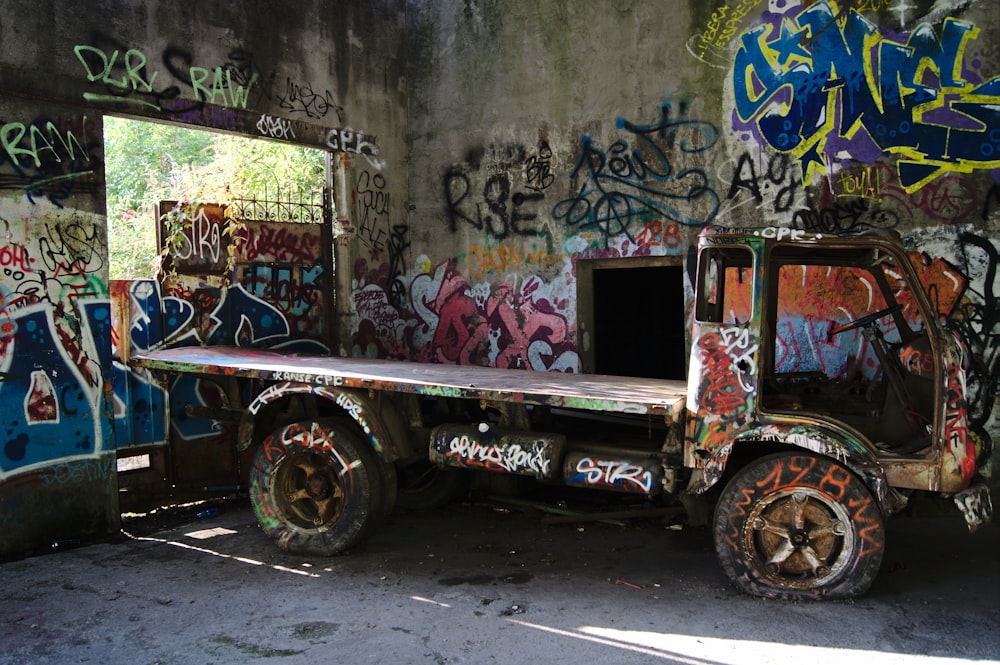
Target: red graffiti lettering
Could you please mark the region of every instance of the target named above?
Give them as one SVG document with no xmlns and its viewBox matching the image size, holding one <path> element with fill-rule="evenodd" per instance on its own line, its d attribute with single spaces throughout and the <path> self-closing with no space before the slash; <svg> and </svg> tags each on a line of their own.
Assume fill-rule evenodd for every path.
<svg viewBox="0 0 1000 665">
<path fill-rule="evenodd" d="M 30 264 L 35 262 L 34 258 L 30 257 L 25 247 L 17 244 L 11 244 L 0 247 L 0 267 L 23 271 L 30 271 Z"/>
<path fill-rule="evenodd" d="M 773 471 L 766 477 L 757 483 L 757 488 L 768 488 L 766 492 L 773 492 L 788 487 L 794 487 L 803 484 L 803 479 L 815 466 L 817 458 L 809 456 L 796 456 L 783 460 L 777 460 Z M 795 474 L 791 479 L 784 479 L 786 469 Z"/>
<path fill-rule="evenodd" d="M 835 500 L 842 500 L 846 491 L 852 480 L 850 473 L 844 468 L 837 466 L 832 466 L 823 477 L 819 483 L 818 489 L 829 494 Z"/>
<path fill-rule="evenodd" d="M 703 372 L 700 402 L 708 412 L 731 418 L 740 415 L 746 406 L 747 395 L 733 367 L 733 360 L 726 351 L 726 344 L 718 333 L 709 333 L 701 337 L 699 345 L 703 352 L 702 372 Z"/>
<path fill-rule="evenodd" d="M 867 557 L 882 549 L 882 543 L 873 537 L 872 532 L 878 530 L 881 522 L 879 515 L 872 515 L 873 510 L 876 514 L 878 510 L 874 505 L 871 498 L 867 497 L 859 500 L 852 499 L 847 502 L 850 510 L 854 511 L 852 518 L 856 524 L 863 525 L 859 530 L 859 535 L 863 542 L 862 550 L 859 554 L 859 558 Z"/>
<path fill-rule="evenodd" d="M 307 224 L 284 224 L 274 225 L 261 223 L 248 227 L 242 249 L 247 260 L 253 262 L 276 262 L 295 263 L 311 265 L 322 258 L 321 237 L 317 225 Z"/>
<path fill-rule="evenodd" d="M 661 220 L 654 220 L 645 224 L 642 230 L 636 236 L 635 241 L 639 246 L 658 247 L 665 247 L 672 250 L 677 249 L 681 244 L 680 230 L 678 224 L 673 222 L 669 223 L 665 223 Z"/>
</svg>

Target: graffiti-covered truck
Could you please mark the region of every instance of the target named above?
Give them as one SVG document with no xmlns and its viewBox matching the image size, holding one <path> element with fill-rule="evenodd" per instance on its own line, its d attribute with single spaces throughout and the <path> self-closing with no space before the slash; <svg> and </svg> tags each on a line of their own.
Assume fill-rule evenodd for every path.
<svg viewBox="0 0 1000 665">
<path fill-rule="evenodd" d="M 892 232 L 872 231 L 849 235 L 820 235 L 786 228 L 748 229 L 706 228 L 699 237 L 690 326 L 689 380 L 683 381 L 307 355 L 222 346 L 177 347 L 151 351 L 131 358 L 132 365 L 162 372 L 229 378 L 242 388 L 234 388 L 231 406 L 247 393 L 254 396 L 238 413 L 238 446 L 256 449 L 248 476 L 251 500 L 262 528 L 286 550 L 327 556 L 350 549 L 372 531 L 394 507 L 401 484 L 410 492 L 442 493 L 455 474 L 435 471 L 452 467 L 532 477 L 540 482 L 643 495 L 661 499 L 708 496 L 715 507 L 711 524 L 720 565 L 736 587 L 750 594 L 784 598 L 848 598 L 865 592 L 879 571 L 885 545 L 885 519 L 901 510 L 915 491 L 953 496 L 972 530 L 992 518 L 990 496 L 977 471 L 989 453 L 968 428 L 963 347 L 937 316 L 923 284 L 928 277 Z M 785 341 L 813 339 L 809 349 Z M 810 335 L 784 334 L 806 325 Z"/>
</svg>

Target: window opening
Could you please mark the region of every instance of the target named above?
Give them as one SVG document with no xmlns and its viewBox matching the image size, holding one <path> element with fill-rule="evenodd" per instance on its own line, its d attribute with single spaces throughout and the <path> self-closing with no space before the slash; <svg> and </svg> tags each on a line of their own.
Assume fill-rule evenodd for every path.
<svg viewBox="0 0 1000 665">
<path fill-rule="evenodd" d="M 752 255 L 750 251 L 744 248 L 722 247 L 710 247 L 701 252 L 699 260 L 699 285 L 696 309 L 696 318 L 701 322 L 734 325 L 746 324 L 753 317 L 753 304 Z"/>
<path fill-rule="evenodd" d="M 120 506 L 125 509 L 202 496 L 211 488 L 236 486 L 240 467 L 230 440 L 233 423 L 212 417 L 227 408 L 235 385 L 181 376 L 162 386 L 150 374 L 129 368 L 123 361 L 130 353 L 163 344 L 231 344 L 320 353 L 331 349 L 333 300 L 332 201 L 326 186 L 327 152 L 318 149 L 139 120 L 104 117 L 110 290 L 112 294 L 115 428 L 118 457 Z M 167 237 L 172 239 L 169 271 L 156 271 L 156 264 Z M 237 232 L 241 242 L 230 242 Z"/>
<path fill-rule="evenodd" d="M 687 350 L 685 340 L 685 312 L 683 270 L 681 265 L 646 265 L 638 266 L 595 267 L 592 272 L 594 373 L 649 378 L 683 379 L 686 372 Z"/>
<path fill-rule="evenodd" d="M 223 205 L 239 203 L 243 209 L 270 216 L 272 221 L 297 221 L 292 201 L 322 201 L 325 176 L 324 151 L 313 148 L 120 117 L 104 116 L 110 280 L 152 278 L 157 254 L 157 230 L 156 205 L 162 201 L 195 201 Z"/>
</svg>

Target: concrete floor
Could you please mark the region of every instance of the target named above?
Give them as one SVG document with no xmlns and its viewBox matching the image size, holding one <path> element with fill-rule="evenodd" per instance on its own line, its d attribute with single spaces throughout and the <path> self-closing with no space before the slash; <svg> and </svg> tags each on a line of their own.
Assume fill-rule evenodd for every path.
<svg viewBox="0 0 1000 665">
<path fill-rule="evenodd" d="M 918 504 L 912 515 L 890 520 L 884 568 L 868 596 L 849 603 L 784 603 L 744 597 L 732 589 L 716 564 L 709 532 L 704 528 L 677 528 L 656 519 L 634 521 L 623 527 L 603 524 L 542 525 L 540 513 L 485 504 L 457 504 L 433 513 L 396 512 L 386 526 L 357 551 L 327 560 L 279 552 L 258 528 L 246 498 L 219 503 L 219 516 L 199 521 L 190 507 L 128 522 L 131 536 L 0 565 L 0 664 L 81 663 L 117 664 L 404 663 L 678 663 L 689 665 L 792 663 L 1000 663 L 1000 526 L 995 524 L 969 536 L 958 513 L 934 503 Z"/>
</svg>

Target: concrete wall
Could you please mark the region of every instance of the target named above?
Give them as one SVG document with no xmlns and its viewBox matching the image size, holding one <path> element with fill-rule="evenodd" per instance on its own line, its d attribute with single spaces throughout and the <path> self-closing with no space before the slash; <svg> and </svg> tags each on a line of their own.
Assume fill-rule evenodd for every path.
<svg viewBox="0 0 1000 665">
<path fill-rule="evenodd" d="M 4 0 L 0 17 L 0 201 L 0 372 L 0 530 L 0 557 L 44 546 L 54 540 L 88 537 L 118 530 L 118 511 L 111 383 L 113 374 L 104 196 L 102 114 L 115 113 L 327 148 L 388 175 L 386 190 L 402 201 L 406 190 L 406 106 L 403 44 L 404 8 L 395 0 L 330 2 L 307 0 L 297 3 L 106 0 L 84 3 L 53 0 Z"/>
<path fill-rule="evenodd" d="M 358 320 L 353 352 L 454 362 L 573 371 L 587 368 L 589 310 L 615 308 L 616 303 L 596 303 L 577 280 L 591 259 L 612 259 L 624 266 L 640 256 L 683 262 L 698 232 L 708 224 L 745 227 L 780 226 L 827 232 L 893 227 L 926 264 L 925 280 L 942 315 L 963 332 L 971 354 L 970 391 L 973 430 L 983 447 L 999 437 L 995 424 L 1000 284 L 996 280 L 1000 234 L 1000 40 L 1000 4 L 997 0 L 809 2 L 795 0 L 677 1 L 446 0 L 408 3 L 410 177 L 408 226 L 393 230 L 397 244 L 384 254 L 360 237 L 353 298 Z M 635 297 L 652 309 L 664 301 L 661 288 L 644 284 L 641 295 L 620 293 L 622 306 Z M 652 349 L 649 337 L 637 326 L 633 344 Z M 808 347 L 809 336 L 784 341 Z M 680 280 L 669 289 L 691 288 Z"/>
</svg>

